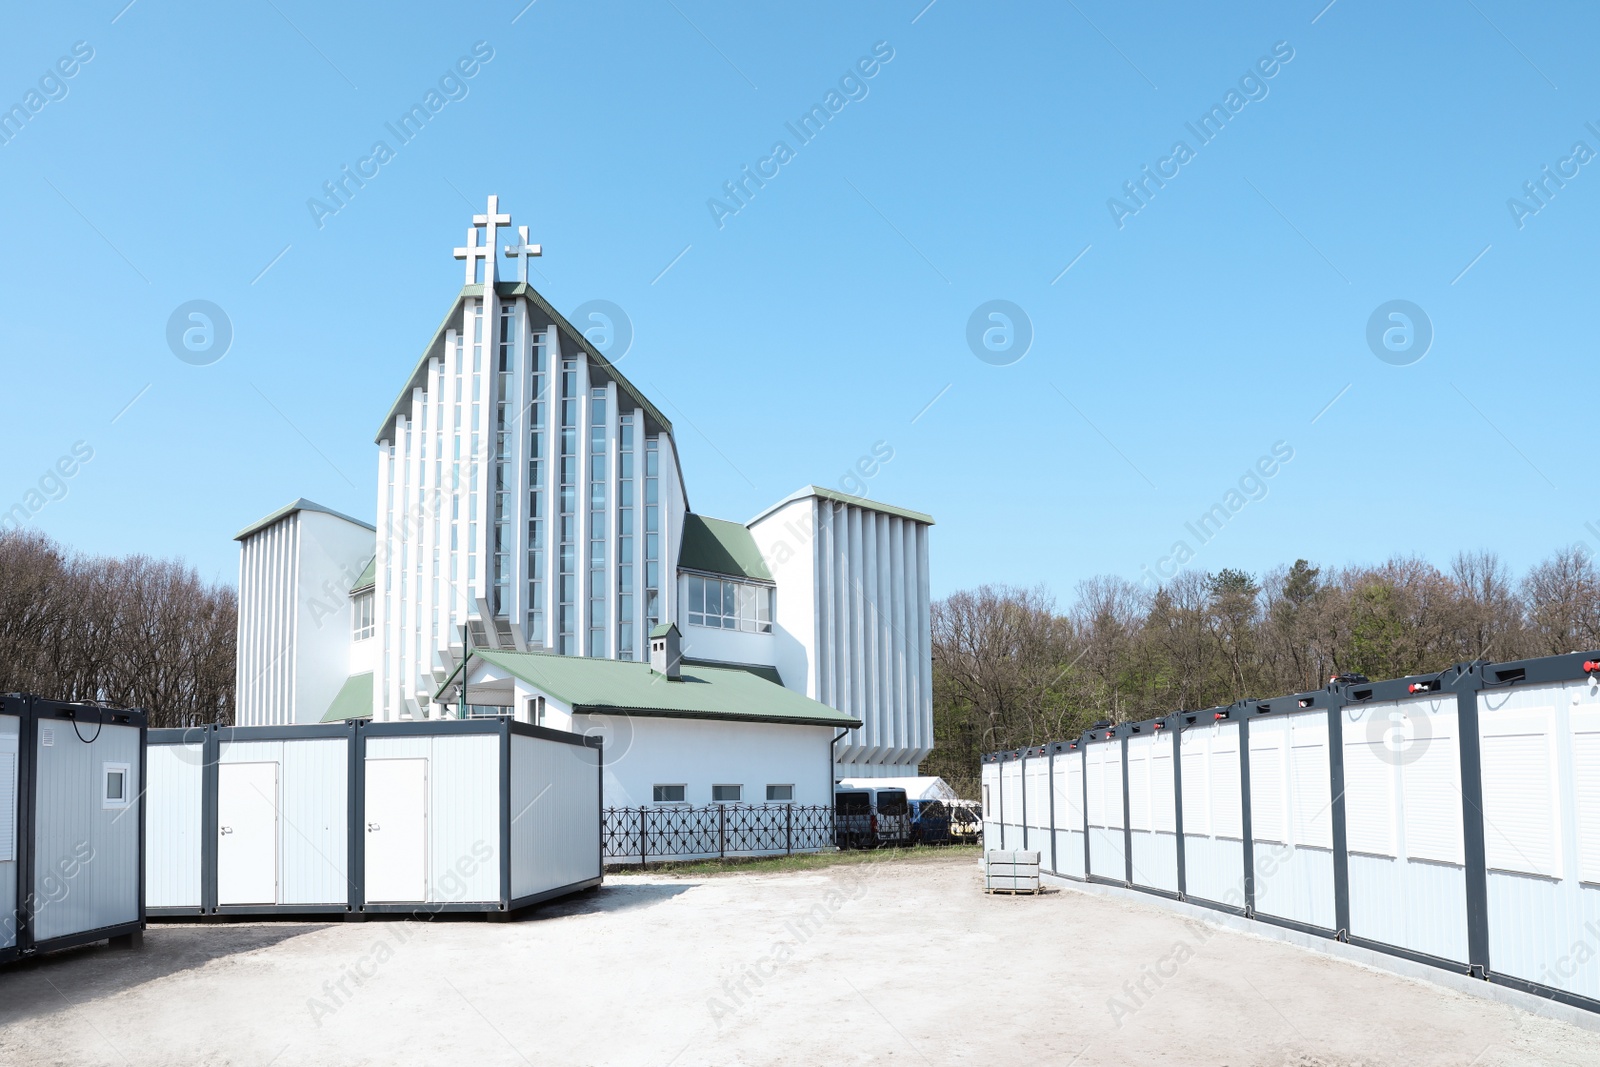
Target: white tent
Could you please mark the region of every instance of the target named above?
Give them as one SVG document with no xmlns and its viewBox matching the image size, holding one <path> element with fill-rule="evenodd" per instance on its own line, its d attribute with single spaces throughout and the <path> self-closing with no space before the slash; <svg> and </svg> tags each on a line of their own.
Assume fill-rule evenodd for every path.
<svg viewBox="0 0 1600 1067">
<path fill-rule="evenodd" d="M 914 801 L 937 800 L 957 800 L 957 793 L 940 777 L 921 776 L 917 777 L 848 778 L 838 780 L 837 788 L 844 789 L 904 789 L 908 800 Z"/>
</svg>

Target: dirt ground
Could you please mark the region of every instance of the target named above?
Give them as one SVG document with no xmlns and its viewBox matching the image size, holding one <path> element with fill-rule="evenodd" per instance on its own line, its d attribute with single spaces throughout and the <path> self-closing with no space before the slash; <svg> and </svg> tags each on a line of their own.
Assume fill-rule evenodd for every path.
<svg viewBox="0 0 1600 1067">
<path fill-rule="evenodd" d="M 1038 897 L 985 896 L 971 853 L 785 873 L 609 877 L 604 888 L 538 909 L 517 923 L 481 921 L 152 925 L 137 952 L 92 947 L 0 970 L 0 1064 L 272 1064 L 802 1065 L 901 1064 L 1373 1065 L 1600 1064 L 1600 1034 L 1278 943 L 1185 920 L 1157 906 L 1060 890 Z"/>
</svg>

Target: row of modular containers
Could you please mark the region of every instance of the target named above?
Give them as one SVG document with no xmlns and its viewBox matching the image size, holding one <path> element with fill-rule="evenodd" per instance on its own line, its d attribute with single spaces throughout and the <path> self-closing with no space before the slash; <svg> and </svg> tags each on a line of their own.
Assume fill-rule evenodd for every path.
<svg viewBox="0 0 1600 1067">
<path fill-rule="evenodd" d="M 150 731 L 146 903 L 151 916 L 507 912 L 600 884 L 602 877 L 602 752 L 599 740 L 521 723 L 508 718 L 235 728 L 217 727 Z"/>
<path fill-rule="evenodd" d="M 1466 662 L 1443 672 L 1389 681 L 1336 680 L 1323 690 L 1099 728 L 1072 740 L 985 756 L 982 770 L 985 849 L 1039 849 L 1046 869 L 1062 877 L 1120 885 L 1339 940 L 1478 977 L 1600 1012 L 1600 652 L 1504 663 Z"/>
<path fill-rule="evenodd" d="M 142 712 L 69 704 L 16 694 L 0 697 L 0 963 L 41 952 L 112 939 L 132 940 L 143 927 L 144 771 L 146 720 Z"/>
</svg>

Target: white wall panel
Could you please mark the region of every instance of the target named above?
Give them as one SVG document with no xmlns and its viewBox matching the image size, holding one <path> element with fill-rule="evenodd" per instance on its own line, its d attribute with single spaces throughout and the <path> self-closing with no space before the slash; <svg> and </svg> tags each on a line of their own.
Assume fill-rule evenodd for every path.
<svg viewBox="0 0 1600 1067">
<path fill-rule="evenodd" d="M 601 873 L 599 754 L 596 750 L 543 739 L 512 735 L 511 772 L 511 834 L 512 898 L 524 897 L 599 877 Z"/>
<path fill-rule="evenodd" d="M 1490 870 L 1488 875 L 1490 962 L 1492 970 L 1600 1000 L 1600 887 L 1584 884 L 1583 857 L 1593 852 L 1596 822 L 1589 782 L 1592 749 L 1586 741 L 1600 720 L 1600 688 L 1584 680 L 1570 683 L 1485 690 L 1479 699 L 1484 772 L 1484 823 Z"/>
<path fill-rule="evenodd" d="M 126 764 L 128 797 L 139 798 L 145 786 L 139 775 L 141 747 L 138 728 L 105 724 L 96 735 L 63 720 L 40 720 L 36 741 L 34 882 L 31 891 L 43 904 L 35 913 L 33 935 L 37 942 L 138 920 L 140 880 L 138 860 L 141 808 L 135 803 L 123 808 L 107 808 L 103 801 L 103 775 L 106 762 Z"/>
<path fill-rule="evenodd" d="M 1557 778 L 1554 707 L 1544 706 L 1486 715 L 1481 719 L 1485 836 L 1489 868 L 1516 873 L 1533 874 L 1556 879 L 1562 878 L 1560 810 L 1556 801 Z"/>
<path fill-rule="evenodd" d="M 367 758 L 423 758 L 428 760 L 428 889 L 430 902 L 486 902 L 499 900 L 499 738 L 493 734 L 476 735 L 367 738 Z"/>
<path fill-rule="evenodd" d="M 1249 744 L 1255 899 L 1257 912 L 1331 929 L 1335 923 L 1331 829 L 1331 800 L 1327 721 L 1325 712 L 1314 711 L 1252 719 L 1249 725 Z"/>
<path fill-rule="evenodd" d="M 348 796 L 349 782 L 347 741 L 342 738 L 284 741 L 280 783 L 280 904 L 346 904 L 351 897 L 348 874 L 349 825 Z"/>
<path fill-rule="evenodd" d="M 0 715 L 0 761 L 9 758 L 11 775 L 8 787 L 4 774 L 0 774 L 0 948 L 10 948 L 16 945 L 17 929 L 15 917 L 20 831 L 18 820 L 20 809 L 20 754 L 19 750 L 20 720 L 16 716 Z"/>
<path fill-rule="evenodd" d="M 198 744 L 150 745 L 147 749 L 148 789 L 146 793 L 146 906 L 150 908 L 179 907 L 199 909 L 202 904 L 202 816 L 204 765 L 204 745 Z"/>
<path fill-rule="evenodd" d="M 1586 884 L 1600 887 L 1600 705 L 1586 705 L 1574 704 L 1571 712 L 1572 724 L 1571 755 L 1573 767 L 1574 799 L 1579 877 Z"/>
</svg>

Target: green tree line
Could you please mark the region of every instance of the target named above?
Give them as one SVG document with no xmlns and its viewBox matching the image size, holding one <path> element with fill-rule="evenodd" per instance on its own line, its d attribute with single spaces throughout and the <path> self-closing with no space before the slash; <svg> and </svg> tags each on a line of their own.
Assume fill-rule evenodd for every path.
<svg viewBox="0 0 1600 1067">
<path fill-rule="evenodd" d="M 1492 552 L 1460 553 L 1446 571 L 1415 557 L 1396 557 L 1378 566 L 1320 567 L 1301 559 L 1258 576 L 1236 570 L 1187 572 L 1153 591 L 1107 575 L 1081 582 L 1065 611 L 1043 587 L 985 586 L 952 594 L 932 607 L 935 748 L 921 773 L 942 775 L 971 797 L 981 754 L 1073 737 L 1099 719 L 1119 722 L 1320 688 L 1334 675 L 1351 671 L 1376 679 L 1440 670 L 1456 662 L 1482 658 L 1499 660 L 1600 649 L 1600 573 L 1586 547 L 1559 550 L 1518 577 Z"/>
</svg>

